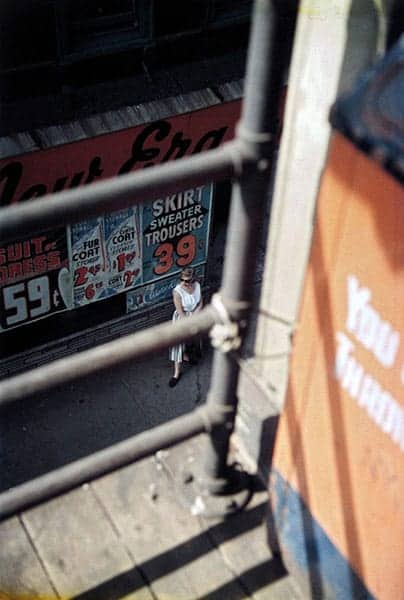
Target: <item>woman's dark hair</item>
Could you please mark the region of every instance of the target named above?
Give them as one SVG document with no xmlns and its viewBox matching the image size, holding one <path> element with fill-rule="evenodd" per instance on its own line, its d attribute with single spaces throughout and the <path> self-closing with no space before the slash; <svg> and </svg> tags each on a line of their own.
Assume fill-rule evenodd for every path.
<svg viewBox="0 0 404 600">
<path fill-rule="evenodd" d="M 180 274 L 180 279 L 185 278 L 193 280 L 195 279 L 195 271 L 193 267 L 187 267 L 183 269 Z"/>
</svg>

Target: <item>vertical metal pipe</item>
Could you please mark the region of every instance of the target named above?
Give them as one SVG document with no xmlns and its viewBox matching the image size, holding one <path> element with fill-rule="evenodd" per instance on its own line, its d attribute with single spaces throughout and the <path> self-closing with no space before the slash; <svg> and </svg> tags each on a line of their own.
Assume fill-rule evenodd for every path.
<svg viewBox="0 0 404 600">
<path fill-rule="evenodd" d="M 293 31 L 296 3 L 288 0 L 255 0 L 248 55 L 245 94 L 241 120 L 238 128 L 237 139 L 246 153 L 253 158 L 251 166 L 244 170 L 239 179 L 233 186 L 221 295 L 225 301 L 250 302 L 255 270 L 258 226 L 264 212 L 268 191 L 280 95 L 286 64 L 290 54 L 291 41 L 284 31 Z M 228 455 L 230 437 L 233 431 L 237 404 L 238 365 L 229 355 L 216 350 L 213 361 L 212 378 L 208 401 L 228 414 L 227 424 L 215 426 L 211 433 L 206 455 L 205 470 L 208 486 L 213 493 L 223 491 L 229 482 Z"/>
</svg>

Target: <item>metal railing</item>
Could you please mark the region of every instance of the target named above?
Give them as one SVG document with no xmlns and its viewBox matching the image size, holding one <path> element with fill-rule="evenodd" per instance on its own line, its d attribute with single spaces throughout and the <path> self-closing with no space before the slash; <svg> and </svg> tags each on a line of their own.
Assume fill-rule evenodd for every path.
<svg viewBox="0 0 404 600">
<path fill-rule="evenodd" d="M 0 240 L 10 239 L 55 226 L 68 224 L 112 210 L 118 210 L 158 196 L 161 192 L 168 193 L 206 182 L 233 179 L 232 197 L 221 289 L 209 305 L 191 319 L 162 324 L 10 378 L 0 382 L 0 407 L 73 379 L 144 356 L 208 332 L 214 337 L 215 350 L 213 359 L 211 384 L 206 404 L 191 413 L 86 457 L 0 494 L 0 519 L 5 518 L 76 487 L 81 484 L 203 432 L 208 433 L 209 441 L 205 464 L 205 487 L 211 494 L 222 494 L 237 486 L 238 473 L 229 463 L 229 441 L 234 428 L 237 406 L 236 386 L 240 367 L 228 351 L 240 344 L 243 328 L 239 326 L 248 317 L 256 254 L 256 233 L 266 202 L 277 123 L 278 104 L 284 71 L 289 56 L 290 44 L 285 38 L 283 24 L 285 18 L 293 18 L 294 2 L 274 0 L 255 0 L 246 75 L 244 104 L 235 139 L 219 148 L 202 154 L 81 188 L 56 194 L 50 203 L 47 199 L 32 200 L 18 206 L 5 208 L 0 213 Z"/>
</svg>

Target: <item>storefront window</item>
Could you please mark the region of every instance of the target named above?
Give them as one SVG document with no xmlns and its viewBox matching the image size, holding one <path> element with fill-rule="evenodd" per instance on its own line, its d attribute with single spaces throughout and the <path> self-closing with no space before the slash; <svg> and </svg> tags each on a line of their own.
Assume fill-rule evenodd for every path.
<svg viewBox="0 0 404 600">
<path fill-rule="evenodd" d="M 67 0 L 59 6 L 59 26 L 62 40 L 61 49 L 62 61 L 71 59 L 104 54 L 121 48 L 124 50 L 141 44 L 145 42 L 146 20 L 146 13 L 143 0 L 96 0 L 86 0 L 86 2 L 79 2 L 75 0 Z"/>
<path fill-rule="evenodd" d="M 54 61 L 56 47 L 53 6 L 48 2 L 41 0 L 35 2 L 28 0 L 16 3 L 9 0 L 1 0 L 0 5 L 0 70 L 7 70 L 20 69 L 27 65 L 32 65 Z"/>
<path fill-rule="evenodd" d="M 67 16 L 71 33 L 78 38 L 95 36 L 109 32 L 118 32 L 127 29 L 137 28 L 138 24 L 137 20 L 136 9 L 131 0 L 117 0 L 112 3 L 107 0 L 87 0 L 87 2 L 77 5 L 77 2 L 70 2 L 68 7 Z"/>
<path fill-rule="evenodd" d="M 206 0 L 177 0 L 172 2 L 165 0 L 154 0 L 154 32 L 157 37 L 176 34 L 189 31 L 200 30 L 206 23 L 209 4 Z"/>
<path fill-rule="evenodd" d="M 213 22 L 233 21 L 242 18 L 244 19 L 249 17 L 252 7 L 252 0 L 213 0 L 213 5 L 212 18 Z"/>
</svg>

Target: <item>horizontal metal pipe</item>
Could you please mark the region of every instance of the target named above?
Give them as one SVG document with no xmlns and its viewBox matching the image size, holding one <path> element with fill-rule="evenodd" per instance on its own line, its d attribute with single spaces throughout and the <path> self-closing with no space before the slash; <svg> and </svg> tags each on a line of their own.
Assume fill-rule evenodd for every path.
<svg viewBox="0 0 404 600">
<path fill-rule="evenodd" d="M 28 482 L 8 490 L 0 495 L 0 521 L 75 488 L 96 478 L 100 477 L 152 454 L 160 449 L 166 448 L 204 432 L 209 422 L 206 407 L 203 406 L 188 414 L 184 415 L 148 431 L 143 432 L 129 439 L 116 444 L 82 459 L 76 461 Z"/>
<path fill-rule="evenodd" d="M 242 148 L 234 141 L 225 144 L 219 148 L 207 151 L 200 154 L 157 166 L 150 169 L 144 169 L 84 186 L 35 199 L 1 209 L 0 214 L 0 240 L 5 241 L 55 227 L 77 222 L 104 213 L 126 208 L 147 200 L 154 199 L 173 192 L 219 180 L 228 179 L 235 175 L 237 161 L 241 159 Z"/>
<path fill-rule="evenodd" d="M 4 380 L 0 382 L 0 407 L 56 386 L 125 362 L 150 355 L 158 351 L 188 340 L 195 336 L 208 332 L 218 319 L 218 315 L 213 307 L 207 305 L 204 309 L 190 318 L 179 320 L 174 323 L 168 322 L 125 336 L 113 341 L 59 360 Z"/>
</svg>

